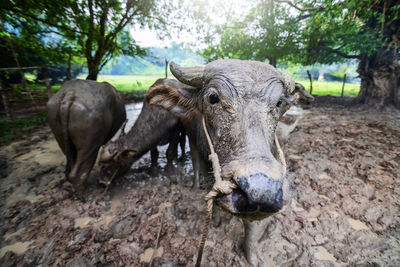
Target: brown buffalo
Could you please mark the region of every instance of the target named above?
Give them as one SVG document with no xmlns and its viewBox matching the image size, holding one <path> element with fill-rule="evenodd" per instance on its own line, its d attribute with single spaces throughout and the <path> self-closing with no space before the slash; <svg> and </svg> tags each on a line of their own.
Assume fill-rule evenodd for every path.
<svg viewBox="0 0 400 267">
<path fill-rule="evenodd" d="M 185 151 L 185 133 L 183 127 L 178 118 L 161 108 L 149 105 L 145 100 L 142 109 L 137 120 L 127 134 L 122 128 L 107 144 L 102 147 L 99 158 L 100 162 L 103 166 L 103 169 L 109 176 L 118 170 L 115 176 L 119 176 L 128 170 L 133 163 L 149 151 L 151 151 L 152 169 L 157 166 L 158 151 L 156 146 L 161 145 L 169 144 L 166 154 L 167 158 L 167 163 L 166 170 L 173 170 L 173 160 L 177 158 L 177 151 L 178 143 L 180 143 L 183 159 Z M 176 87 L 183 84 L 175 80 L 167 79 L 158 79 L 151 87 L 159 85 L 166 85 Z"/>
<path fill-rule="evenodd" d="M 126 114 L 124 104 L 118 96 L 114 87 L 105 81 L 101 83 L 88 80 L 74 80 L 65 82 L 60 89 L 47 103 L 47 116 L 50 127 L 54 134 L 58 144 L 64 153 L 67 159 L 66 171 L 65 173 L 68 180 L 72 183 L 80 198 L 83 198 L 83 192 L 91 170 L 95 162 L 99 148 L 111 138 L 126 119 Z"/>
</svg>

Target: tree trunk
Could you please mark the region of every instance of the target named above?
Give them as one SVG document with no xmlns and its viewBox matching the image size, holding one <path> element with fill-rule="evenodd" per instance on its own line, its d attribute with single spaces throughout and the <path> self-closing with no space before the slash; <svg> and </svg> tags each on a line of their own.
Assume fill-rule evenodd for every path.
<svg viewBox="0 0 400 267">
<path fill-rule="evenodd" d="M 385 105 L 393 105 L 398 108 L 400 108 L 400 66 L 398 65 L 394 52 L 385 50 L 387 51 L 381 51 L 369 57 L 365 56 L 361 58 L 357 71 L 361 79 L 360 91 L 355 101 L 362 104 L 372 105 L 381 110 Z"/>
<path fill-rule="evenodd" d="M 28 84 L 25 78 L 24 73 L 22 69 L 18 59 L 13 45 L 11 40 L 7 34 L 5 36 L 11 50 L 13 58 L 18 68 L 18 70 L 20 74 L 23 88 L 28 89 Z"/>
<path fill-rule="evenodd" d="M 344 75 L 342 87 L 341 96 L 343 99 L 344 95 L 344 89 L 346 81 L 346 72 Z"/>
<path fill-rule="evenodd" d="M 72 56 L 72 52 L 71 47 L 68 52 L 69 52 L 68 57 L 67 73 L 67 77 L 66 80 L 71 80 L 71 64 Z"/>
<path fill-rule="evenodd" d="M 86 80 L 92 80 L 96 81 L 97 80 L 98 72 L 99 74 L 98 65 L 92 64 L 88 64 L 88 72 L 89 72 L 87 77 Z"/>
<path fill-rule="evenodd" d="M 268 57 L 267 59 L 268 59 L 270 65 L 273 65 L 271 66 L 276 67 L 277 62 L 276 58 L 272 57 Z"/>
<path fill-rule="evenodd" d="M 312 95 L 312 76 L 310 72 L 308 71 L 310 70 L 307 70 L 307 74 L 310 82 L 310 93 L 309 91 L 310 95 Z"/>
</svg>

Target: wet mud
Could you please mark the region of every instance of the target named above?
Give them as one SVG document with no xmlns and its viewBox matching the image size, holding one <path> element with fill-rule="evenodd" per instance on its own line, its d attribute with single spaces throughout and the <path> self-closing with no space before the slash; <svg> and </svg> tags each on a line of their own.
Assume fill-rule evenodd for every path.
<svg viewBox="0 0 400 267">
<path fill-rule="evenodd" d="M 22 140 L 0 148 L 0 204 L 1 208 L 0 223 L 0 266 L 147 266 L 153 256 L 153 266 L 193 266 L 205 217 L 205 204 L 202 198 L 213 181 L 202 181 L 202 189 L 192 189 L 193 172 L 189 156 L 184 163 L 175 163 L 175 173 L 164 172 L 166 147 L 161 147 L 159 172 L 150 171 L 150 156 L 146 155 L 132 166 L 131 170 L 124 176 L 114 181 L 107 192 L 103 194 L 105 188 L 95 182 L 99 177 L 99 168 L 95 168 L 91 174 L 93 185 L 87 189 L 87 202 L 83 203 L 74 196 L 71 185 L 64 177 L 65 159 L 48 127 L 44 127 Z M 257 248 L 257 255 L 266 266 L 400 266 L 400 112 L 392 110 L 380 112 L 345 107 L 333 104 L 308 108 L 284 147 L 288 168 L 288 177 L 291 181 L 292 199 L 278 215 L 269 218 Z M 203 257 L 203 266 L 248 266 L 242 251 L 244 232 L 241 220 L 216 208 L 212 221 Z M 140 106 L 130 106 L 131 118 L 140 111 Z M 155 244 L 159 232 L 159 245 Z"/>
</svg>

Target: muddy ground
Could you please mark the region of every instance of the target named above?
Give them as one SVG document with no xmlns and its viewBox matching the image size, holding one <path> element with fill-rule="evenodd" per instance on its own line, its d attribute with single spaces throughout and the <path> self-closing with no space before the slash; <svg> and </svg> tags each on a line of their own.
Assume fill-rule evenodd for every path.
<svg viewBox="0 0 400 267">
<path fill-rule="evenodd" d="M 88 202 L 84 203 L 76 199 L 64 177 L 65 160 L 47 126 L 28 135 L 25 139 L 0 148 L 0 197 L 1 213 L 0 266 L 146 266 L 154 252 L 153 266 L 178 266 L 193 265 L 205 216 L 205 204 L 201 197 L 207 192 L 207 183 L 203 183 L 203 189 L 191 189 L 193 173 L 189 157 L 184 164 L 177 164 L 176 183 L 171 183 L 171 177 L 162 170 L 166 163 L 165 154 L 161 152 L 161 172 L 157 175 L 149 175 L 150 159 L 148 155 L 136 162 L 129 173 L 115 182 L 106 194 L 102 196 L 104 188 L 95 183 L 88 191 Z M 309 108 L 290 137 L 285 152 L 293 192 L 292 200 L 281 213 L 271 218 L 265 232 L 260 239 L 257 253 L 267 266 L 400 266 L 400 112 L 393 110 L 380 112 L 331 104 L 317 104 Z M 242 250 L 243 234 L 242 221 L 217 209 L 214 213 L 203 258 L 203 266 L 247 266 Z M 92 178 L 96 179 L 100 173 L 97 167 L 92 173 Z M 158 232 L 160 232 L 158 249 L 154 251 Z"/>
</svg>

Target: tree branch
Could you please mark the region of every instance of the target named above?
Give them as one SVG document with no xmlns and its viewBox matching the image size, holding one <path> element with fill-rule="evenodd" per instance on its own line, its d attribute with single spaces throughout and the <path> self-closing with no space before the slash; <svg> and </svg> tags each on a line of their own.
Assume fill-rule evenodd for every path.
<svg viewBox="0 0 400 267">
<path fill-rule="evenodd" d="M 127 11 L 123 17 L 120 22 L 112 32 L 108 35 L 106 39 L 112 39 L 128 24 L 131 20 L 139 11 L 139 9 L 136 9 L 132 14 L 128 16 L 129 9 Z"/>
<path fill-rule="evenodd" d="M 108 47 L 107 48 L 108 44 L 105 39 L 106 25 L 108 16 L 109 8 L 109 3 L 106 3 L 105 6 L 100 6 L 102 12 L 100 18 L 100 22 L 99 20 L 100 26 L 99 33 L 96 39 L 97 39 L 97 50 L 94 57 L 94 61 L 96 62 L 100 62 L 104 55 L 104 51 L 106 51 Z"/>
<path fill-rule="evenodd" d="M 308 18 L 311 17 L 311 14 L 305 14 L 307 15 L 300 16 L 296 18 L 296 22 L 298 22 Z"/>
<path fill-rule="evenodd" d="M 94 1 L 90 0 L 88 1 L 89 13 L 90 20 L 89 22 L 89 26 L 86 43 L 85 46 L 85 54 L 87 58 L 88 64 L 89 65 L 91 64 L 93 59 L 92 52 L 93 35 L 94 25 L 93 3 L 93 2 Z"/>
<path fill-rule="evenodd" d="M 322 49 L 330 53 L 333 53 L 345 58 L 350 59 L 359 59 L 362 57 L 359 55 L 349 55 L 340 51 L 338 50 L 340 49 L 334 49 L 327 47 L 319 47 Z"/>
<path fill-rule="evenodd" d="M 326 8 L 318 7 L 300 7 L 293 3 L 293 2 L 286 0 L 273 0 L 280 3 L 285 3 L 298 10 L 299 11 L 303 12 L 308 11 L 324 10 Z"/>
</svg>

